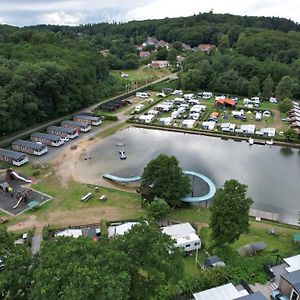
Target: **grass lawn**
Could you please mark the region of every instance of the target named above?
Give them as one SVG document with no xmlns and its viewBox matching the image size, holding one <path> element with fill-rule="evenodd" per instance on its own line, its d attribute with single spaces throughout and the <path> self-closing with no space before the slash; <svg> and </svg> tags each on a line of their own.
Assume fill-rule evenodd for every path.
<svg viewBox="0 0 300 300">
<path fill-rule="evenodd" d="M 126 122 L 121 122 L 123 123 L 116 124 L 115 126 L 108 128 L 103 131 L 98 133 L 98 134 L 95 135 L 95 138 L 105 138 L 109 136 L 110 136 L 118 131 L 126 125 Z"/>
</svg>

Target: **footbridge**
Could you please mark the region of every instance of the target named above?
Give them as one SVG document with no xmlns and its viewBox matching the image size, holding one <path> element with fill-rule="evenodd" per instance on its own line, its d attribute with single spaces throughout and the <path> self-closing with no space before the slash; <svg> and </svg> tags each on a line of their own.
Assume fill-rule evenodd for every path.
<svg viewBox="0 0 300 300">
<path fill-rule="evenodd" d="M 183 171 L 184 175 L 194 176 L 202 180 L 208 185 L 209 189 L 208 193 L 202 196 L 187 196 L 181 199 L 184 202 L 194 203 L 206 201 L 210 200 L 215 194 L 216 192 L 216 187 L 212 180 L 205 176 L 205 175 L 192 171 Z M 127 177 L 121 177 L 109 174 L 104 174 L 103 177 L 110 180 L 120 183 L 129 183 L 136 182 L 141 180 L 141 176 Z"/>
</svg>

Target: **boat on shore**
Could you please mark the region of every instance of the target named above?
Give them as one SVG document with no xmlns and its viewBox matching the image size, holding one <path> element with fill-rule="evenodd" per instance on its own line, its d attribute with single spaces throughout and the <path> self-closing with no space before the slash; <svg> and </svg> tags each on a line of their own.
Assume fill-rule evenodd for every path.
<svg viewBox="0 0 300 300">
<path fill-rule="evenodd" d="M 271 140 L 267 140 L 266 143 L 268 145 L 273 145 L 274 142 L 272 138 Z"/>
</svg>

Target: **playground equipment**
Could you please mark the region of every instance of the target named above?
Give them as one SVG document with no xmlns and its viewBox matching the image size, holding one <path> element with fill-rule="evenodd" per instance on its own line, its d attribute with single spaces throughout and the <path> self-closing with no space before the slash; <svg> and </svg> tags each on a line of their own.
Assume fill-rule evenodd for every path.
<svg viewBox="0 0 300 300">
<path fill-rule="evenodd" d="M 11 169 L 7 169 L 6 174 L 6 179 L 7 181 L 11 181 L 17 179 L 27 183 L 31 183 L 32 181 L 21 176 L 17 173 Z"/>
<path fill-rule="evenodd" d="M 93 196 L 91 192 L 88 193 L 81 198 L 81 202 L 82 201 L 86 202 Z"/>
<path fill-rule="evenodd" d="M 208 185 L 209 189 L 208 193 L 202 196 L 187 196 L 181 199 L 184 202 L 194 203 L 206 201 L 210 200 L 215 194 L 216 192 L 216 187 L 215 185 L 209 178 L 202 174 L 196 172 L 190 171 L 184 171 L 182 172 L 186 175 L 194 176 L 202 180 Z M 123 177 L 119 177 L 114 175 L 108 174 L 104 174 L 103 177 L 119 183 L 127 183 L 136 182 L 141 180 L 141 176 L 127 177 L 129 178 Z"/>
<path fill-rule="evenodd" d="M 26 203 L 28 198 L 28 194 L 30 191 L 30 190 L 24 187 L 20 187 L 17 191 L 16 196 L 17 202 L 15 206 L 12 208 L 16 209 L 19 206 L 21 202 L 25 202 Z"/>
</svg>

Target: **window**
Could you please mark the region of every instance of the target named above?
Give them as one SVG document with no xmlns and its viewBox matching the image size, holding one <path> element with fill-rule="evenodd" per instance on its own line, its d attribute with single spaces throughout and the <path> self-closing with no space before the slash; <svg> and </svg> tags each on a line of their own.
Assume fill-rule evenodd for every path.
<svg viewBox="0 0 300 300">
<path fill-rule="evenodd" d="M 292 293 L 291 300 L 298 300 L 299 299 L 298 296 L 299 296 L 296 291 L 293 291 Z"/>
<path fill-rule="evenodd" d="M 192 245 L 188 244 L 184 246 L 187 248 L 191 246 Z"/>
<path fill-rule="evenodd" d="M 195 241 L 194 246 L 196 246 L 200 245 L 200 242 L 196 242 Z"/>
</svg>

